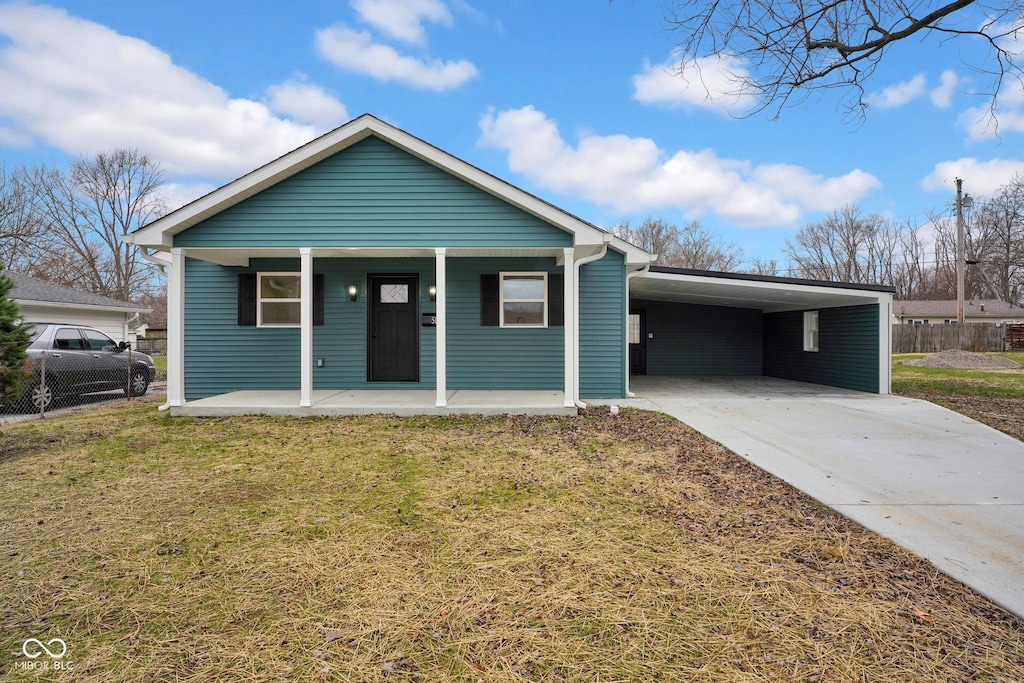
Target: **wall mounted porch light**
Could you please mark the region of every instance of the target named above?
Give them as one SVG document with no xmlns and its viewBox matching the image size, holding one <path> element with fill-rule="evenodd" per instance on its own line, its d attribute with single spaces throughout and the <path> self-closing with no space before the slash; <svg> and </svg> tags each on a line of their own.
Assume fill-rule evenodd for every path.
<svg viewBox="0 0 1024 683">
<path fill-rule="evenodd" d="M 356 301 L 358 296 L 358 287 L 356 283 L 351 283 L 347 285 L 347 291 L 348 297 L 350 301 Z"/>
<path fill-rule="evenodd" d="M 428 295 L 430 301 L 436 301 L 437 289 L 436 284 L 431 283 L 428 287 Z"/>
</svg>

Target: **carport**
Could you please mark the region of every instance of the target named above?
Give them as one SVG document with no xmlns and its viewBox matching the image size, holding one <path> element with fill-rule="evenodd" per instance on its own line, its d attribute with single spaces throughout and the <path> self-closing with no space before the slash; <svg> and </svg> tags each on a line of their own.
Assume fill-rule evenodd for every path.
<svg viewBox="0 0 1024 683">
<path fill-rule="evenodd" d="M 891 315 L 893 289 L 879 286 L 661 267 L 654 267 L 630 276 L 628 336 L 630 375 L 683 376 L 773 377 L 883 394 L 890 393 Z"/>
</svg>

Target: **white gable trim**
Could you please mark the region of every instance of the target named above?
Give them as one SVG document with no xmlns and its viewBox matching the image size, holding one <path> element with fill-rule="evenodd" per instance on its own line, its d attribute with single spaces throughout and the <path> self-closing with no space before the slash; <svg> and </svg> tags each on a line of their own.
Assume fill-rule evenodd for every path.
<svg viewBox="0 0 1024 683">
<path fill-rule="evenodd" d="M 175 235 L 267 188 L 372 135 L 376 136 L 417 157 L 573 235 L 577 246 L 600 246 L 606 240 L 606 232 L 498 178 L 368 114 L 365 114 L 124 237 L 125 241 L 163 251 L 169 250 Z M 648 263 L 651 258 L 646 252 L 613 236 L 610 246 L 625 255 L 627 264 L 640 265 Z"/>
</svg>

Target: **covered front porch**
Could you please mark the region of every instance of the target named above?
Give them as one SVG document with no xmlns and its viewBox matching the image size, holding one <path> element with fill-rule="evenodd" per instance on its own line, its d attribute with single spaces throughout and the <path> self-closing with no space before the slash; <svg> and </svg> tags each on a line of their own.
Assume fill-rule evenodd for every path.
<svg viewBox="0 0 1024 683">
<path fill-rule="evenodd" d="M 399 389 L 384 390 L 313 390 L 310 406 L 300 406 L 300 390 L 255 390 L 237 391 L 187 402 L 182 405 L 170 407 L 173 416 L 216 417 L 245 415 L 302 416 L 339 416 L 343 415 L 392 414 L 401 416 L 466 414 L 577 415 L 577 408 L 566 406 L 564 391 L 521 391 L 447 390 L 445 405 L 437 405 L 435 390 Z"/>
</svg>

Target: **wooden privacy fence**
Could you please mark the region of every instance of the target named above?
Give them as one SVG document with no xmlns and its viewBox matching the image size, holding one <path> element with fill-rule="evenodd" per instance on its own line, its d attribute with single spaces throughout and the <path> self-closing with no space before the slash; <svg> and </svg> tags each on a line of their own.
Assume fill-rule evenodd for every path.
<svg viewBox="0 0 1024 683">
<path fill-rule="evenodd" d="M 1024 331 L 1024 326 L 1000 326 L 982 323 L 951 323 L 930 325 L 910 324 L 894 324 L 892 333 L 893 353 L 928 353 L 956 349 L 975 352 L 1000 352 L 1008 349 L 1008 337 L 1018 333 L 1012 332 L 1008 333 L 1008 328 L 1019 328 Z M 1024 348 L 1023 338 L 1021 348 Z"/>
<path fill-rule="evenodd" d="M 1019 351 L 1024 351 L 1024 325 L 1007 325 L 1006 328 L 1007 346 L 1009 350 Z"/>
</svg>

